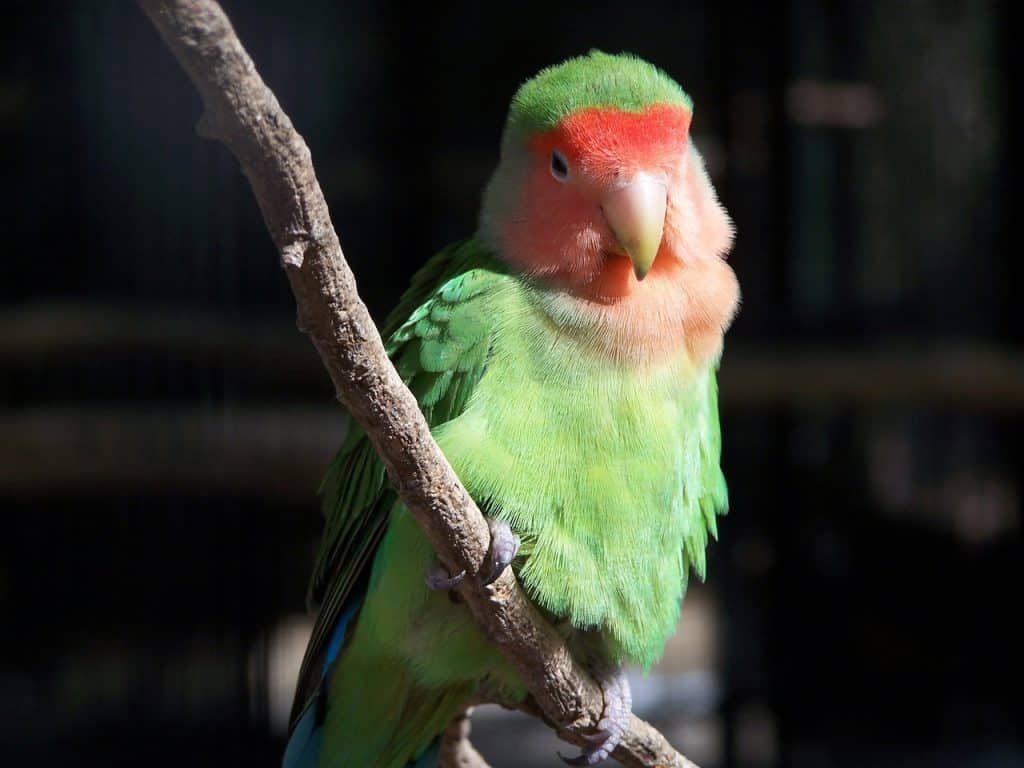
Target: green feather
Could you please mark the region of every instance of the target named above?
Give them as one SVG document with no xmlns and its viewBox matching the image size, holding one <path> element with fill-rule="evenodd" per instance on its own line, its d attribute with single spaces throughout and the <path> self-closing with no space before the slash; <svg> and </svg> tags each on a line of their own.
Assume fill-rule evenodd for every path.
<svg viewBox="0 0 1024 768">
<path fill-rule="evenodd" d="M 430 424 L 440 424 L 458 413 L 451 408 L 465 401 L 456 399 L 452 387 L 456 381 L 455 391 L 469 391 L 482 373 L 487 344 L 479 344 L 487 332 L 474 319 L 452 326 L 451 320 L 460 301 L 477 295 L 489 274 L 504 274 L 498 263 L 481 252 L 471 241 L 453 244 L 434 257 L 413 278 L 409 289 L 384 324 L 385 344 L 400 374 L 416 396 Z M 325 525 L 306 602 L 319 612 L 301 668 L 293 713 L 293 721 L 315 693 L 330 632 L 355 583 L 369 562 L 384 531 L 395 498 L 382 463 L 361 428 L 354 423 L 320 487 Z M 465 360 L 459 360 L 456 349 L 467 353 Z M 441 285 L 443 295 L 431 296 Z M 472 270 L 482 273 L 473 278 Z"/>
<path fill-rule="evenodd" d="M 507 520 L 523 541 L 514 571 L 530 598 L 564 628 L 573 651 L 616 663 L 653 664 L 674 629 L 691 570 L 704 579 L 708 538 L 717 536 L 716 517 L 727 509 L 727 490 L 721 470 L 715 364 L 693 363 L 687 353 L 641 366 L 611 359 L 597 350 L 576 305 L 555 291 L 508 272 L 476 238 L 447 247 L 420 270 L 382 330 L 388 353 L 418 401 L 436 439 L 471 495 L 489 516 Z M 357 583 L 367 586 L 358 615 L 352 620 L 343 651 L 329 673 L 321 765 L 334 768 L 376 765 L 398 768 L 424 751 L 484 677 L 512 700 L 525 696 L 524 686 L 500 654 L 484 640 L 464 607 L 424 587 L 423 577 L 436 558 L 418 525 L 398 500 L 366 435 L 353 425 L 321 486 L 326 525 L 308 598 L 320 610 L 300 676 L 295 712 L 302 711 L 317 688 L 330 631 Z M 636 58 L 593 52 L 542 72 L 518 91 L 509 112 L 506 139 L 550 128 L 573 110 L 600 105 L 635 111 L 657 102 L 693 107 L 688 96 L 662 71 Z"/>
<path fill-rule="evenodd" d="M 392 319 L 388 349 L 418 399 L 439 443 L 473 497 L 494 516 L 508 520 L 524 541 L 515 572 L 536 604 L 598 644 L 608 659 L 649 665 L 659 656 L 676 623 L 690 567 L 703 579 L 708 533 L 715 534 L 715 516 L 726 508 L 726 489 L 719 466 L 720 439 L 713 368 L 696 366 L 685 356 L 640 370 L 609 362 L 544 316 L 542 289 L 503 270 L 474 239 L 444 251 L 421 272 L 401 305 L 407 321 Z M 324 484 L 326 529 L 313 595 L 326 595 L 311 647 L 321 644 L 372 550 L 374 555 L 367 593 L 344 652 L 332 671 L 325 729 L 325 766 L 400 765 L 426 747 L 484 676 L 516 698 L 525 690 L 498 652 L 486 643 L 463 608 L 424 587 L 423 576 L 435 557 L 414 520 L 396 499 L 365 436 L 355 429 L 343 446 Z M 312 661 L 303 674 L 317 674 Z"/>
<path fill-rule="evenodd" d="M 611 55 L 593 49 L 587 54 L 545 69 L 521 86 L 513 98 L 506 126 L 508 133 L 525 136 L 551 129 L 566 116 L 580 109 L 591 107 L 611 107 L 635 113 L 655 103 L 678 104 L 692 111 L 693 101 L 672 78 L 655 66 L 630 54 Z"/>
</svg>

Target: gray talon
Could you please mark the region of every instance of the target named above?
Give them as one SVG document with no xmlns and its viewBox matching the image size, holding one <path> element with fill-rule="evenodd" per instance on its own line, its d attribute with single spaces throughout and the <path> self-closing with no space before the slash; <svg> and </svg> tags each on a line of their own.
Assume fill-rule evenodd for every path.
<svg viewBox="0 0 1024 768">
<path fill-rule="evenodd" d="M 575 757 L 567 757 L 558 752 L 558 756 L 565 764 L 573 766 L 580 766 L 589 765 L 588 758 L 585 752 Z"/>
<path fill-rule="evenodd" d="M 559 753 L 559 757 L 567 764 L 577 766 L 592 766 L 606 759 L 620 742 L 631 713 L 632 702 L 630 687 L 626 675 L 621 670 L 599 680 L 604 700 L 604 709 L 595 733 L 584 736 L 587 745 L 583 747 L 580 755 L 568 759 Z"/>
<path fill-rule="evenodd" d="M 514 559 L 519 549 L 521 542 L 520 537 L 512 532 L 510 525 L 506 521 L 496 520 L 489 520 L 489 528 L 491 536 L 488 558 L 485 562 L 485 569 L 489 567 L 483 582 L 484 586 L 490 584 L 497 580 Z"/>
<path fill-rule="evenodd" d="M 425 582 L 428 588 L 432 590 L 438 590 L 449 591 L 455 588 L 464 578 L 466 574 L 465 570 L 451 576 L 437 563 L 428 570 L 425 578 Z"/>
</svg>

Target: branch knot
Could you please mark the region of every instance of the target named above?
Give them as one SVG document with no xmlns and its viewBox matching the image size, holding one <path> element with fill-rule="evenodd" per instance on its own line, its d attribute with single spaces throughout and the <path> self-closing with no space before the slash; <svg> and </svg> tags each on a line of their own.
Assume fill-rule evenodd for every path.
<svg viewBox="0 0 1024 768">
<path fill-rule="evenodd" d="M 286 268 L 301 269 L 303 265 L 307 245 L 301 241 L 297 241 L 285 245 L 281 250 L 281 256 L 282 266 Z"/>
</svg>

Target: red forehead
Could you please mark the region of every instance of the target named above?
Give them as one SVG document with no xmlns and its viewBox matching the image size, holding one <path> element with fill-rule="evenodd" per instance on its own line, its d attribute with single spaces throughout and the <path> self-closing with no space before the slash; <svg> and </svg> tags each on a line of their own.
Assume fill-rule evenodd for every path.
<svg viewBox="0 0 1024 768">
<path fill-rule="evenodd" d="M 638 113 L 607 107 L 592 107 L 579 110 L 567 116 L 553 128 L 530 139 L 529 148 L 546 153 L 556 148 L 572 156 L 606 157 L 610 154 L 640 163 L 655 162 L 667 154 L 680 152 L 686 147 L 692 114 L 687 108 L 678 105 L 655 104 Z"/>
</svg>

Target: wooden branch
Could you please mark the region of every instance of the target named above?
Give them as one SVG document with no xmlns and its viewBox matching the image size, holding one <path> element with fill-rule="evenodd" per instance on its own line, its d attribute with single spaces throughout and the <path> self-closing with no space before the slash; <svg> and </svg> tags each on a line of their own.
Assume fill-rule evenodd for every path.
<svg viewBox="0 0 1024 768">
<path fill-rule="evenodd" d="M 417 403 L 387 358 L 380 336 L 358 294 L 313 169 L 309 150 L 259 75 L 219 5 L 211 0 L 138 0 L 141 7 L 199 91 L 206 109 L 197 127 L 203 135 L 221 140 L 236 157 L 251 185 L 296 298 L 299 327 L 309 335 L 331 377 L 339 399 L 364 428 L 387 468 L 389 478 L 447 568 L 478 574 L 490 537 L 483 517 L 432 438 Z M 576 741 L 597 724 L 604 706 L 600 689 L 570 655 L 557 634 L 541 617 L 508 570 L 495 584 L 483 588 L 475 577 L 466 579 L 458 590 L 484 635 L 508 657 L 547 719 Z M 628 766 L 690 766 L 656 730 L 634 717 L 615 757 Z"/>
</svg>

